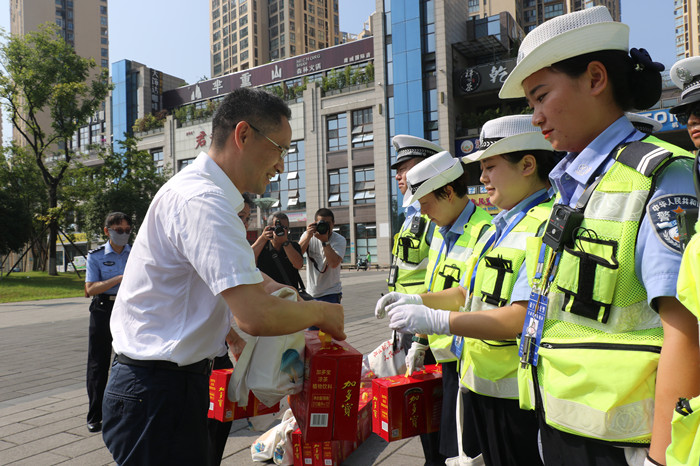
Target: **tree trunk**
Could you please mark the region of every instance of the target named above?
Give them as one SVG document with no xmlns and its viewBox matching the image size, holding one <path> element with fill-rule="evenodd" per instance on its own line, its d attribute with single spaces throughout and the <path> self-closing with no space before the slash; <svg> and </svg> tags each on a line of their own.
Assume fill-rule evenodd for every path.
<svg viewBox="0 0 700 466">
<path fill-rule="evenodd" d="M 57 276 L 56 251 L 56 246 L 58 227 L 57 219 L 53 214 L 50 221 L 49 234 L 48 268 L 48 275 L 53 276 Z M 57 185 L 53 185 L 49 187 L 49 208 L 51 212 L 55 212 L 53 210 L 57 205 Z"/>
</svg>

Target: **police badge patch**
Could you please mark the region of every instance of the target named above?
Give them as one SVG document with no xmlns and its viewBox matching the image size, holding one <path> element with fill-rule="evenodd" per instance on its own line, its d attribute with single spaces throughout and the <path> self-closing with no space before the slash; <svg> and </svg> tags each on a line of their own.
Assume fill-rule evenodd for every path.
<svg viewBox="0 0 700 466">
<path fill-rule="evenodd" d="M 665 195 L 657 198 L 650 202 L 647 206 L 647 214 L 654 227 L 654 231 L 656 235 L 666 247 L 673 251 L 681 253 L 678 225 L 676 215 L 688 209 L 697 208 L 698 205 L 696 197 L 687 195 Z"/>
</svg>

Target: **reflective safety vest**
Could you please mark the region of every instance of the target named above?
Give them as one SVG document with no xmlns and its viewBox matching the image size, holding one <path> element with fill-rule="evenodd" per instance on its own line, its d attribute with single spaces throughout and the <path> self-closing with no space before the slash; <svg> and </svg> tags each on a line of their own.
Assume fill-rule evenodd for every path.
<svg viewBox="0 0 700 466">
<path fill-rule="evenodd" d="M 392 253 L 394 258 L 395 274 L 395 284 L 388 286 L 389 290 L 407 294 L 419 294 L 428 290 L 425 284 L 425 276 L 428 263 L 429 248 L 434 234 L 435 226 L 426 215 L 413 217 L 420 220 L 418 228 L 414 228 L 411 223 L 395 235 Z"/>
<path fill-rule="evenodd" d="M 445 255 L 442 236 L 437 229 L 430 246 L 429 259 L 425 281 L 431 293 L 458 286 L 462 277 L 471 275 L 475 262 L 471 257 L 475 244 L 491 223 L 493 217 L 482 208 L 476 206 L 474 211 L 465 225 L 463 234 L 458 238 L 450 251 Z M 450 349 L 452 342 L 452 335 L 429 335 L 429 344 L 436 361 L 440 363 L 458 360 Z"/>
<path fill-rule="evenodd" d="M 520 408 L 543 410 L 547 423 L 561 431 L 623 445 L 639 446 L 650 442 L 653 415 L 656 373 L 663 337 L 659 315 L 647 304 L 647 293 L 635 273 L 635 250 L 637 235 L 656 176 L 672 163 L 691 163 L 690 153 L 652 137 L 628 144 L 615 154 L 616 161 L 602 177 L 584 208 L 584 220 L 576 230 L 572 248 L 565 247 L 548 294 L 549 299 L 537 366 L 518 367 Z M 531 285 L 541 286 L 533 281 L 543 238 L 534 236 L 527 241 L 526 266 Z M 544 263 L 549 262 L 553 251 L 547 246 Z"/>
<path fill-rule="evenodd" d="M 473 289 L 466 308 L 471 312 L 494 309 L 508 305 L 519 272 L 524 261 L 527 238 L 534 237 L 548 219 L 554 200 L 550 199 L 530 209 L 527 213 L 509 233 L 498 242 L 496 247 L 484 252 L 490 238 L 495 234 L 496 229 L 493 225 L 486 234 L 479 239 L 473 253 L 473 257 L 481 257 L 476 268 Z M 460 365 L 460 380 L 462 385 L 472 391 L 484 395 L 500 398 L 518 399 L 517 370 L 519 363 L 518 348 L 515 339 L 495 341 L 465 338 Z"/>
</svg>

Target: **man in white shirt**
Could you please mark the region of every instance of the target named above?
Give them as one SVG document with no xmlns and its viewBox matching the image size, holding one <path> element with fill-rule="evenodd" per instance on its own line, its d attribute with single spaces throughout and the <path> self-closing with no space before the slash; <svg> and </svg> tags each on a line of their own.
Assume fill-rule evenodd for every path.
<svg viewBox="0 0 700 466">
<path fill-rule="evenodd" d="M 345 252 L 347 241 L 342 235 L 333 231 L 334 225 L 334 215 L 330 209 L 322 208 L 315 213 L 315 222 L 308 225 L 299 242 L 302 254 L 306 253 L 308 258 L 307 269 L 307 291 L 315 300 L 333 303 L 340 303 L 342 295 L 342 287 L 340 277 L 340 267 Z"/>
<path fill-rule="evenodd" d="M 243 206 L 242 192 L 263 193 L 271 177 L 284 171 L 284 157 L 291 142 L 290 110 L 282 100 L 261 90 L 245 88 L 232 92 L 222 102 L 213 119 L 211 146 L 208 153 L 201 153 L 194 162 L 170 179 L 155 196 L 136 238 L 113 311 L 111 321 L 115 359 L 103 402 L 103 439 L 118 464 L 206 464 L 208 459 L 207 435 L 208 381 L 212 359 L 221 352 L 230 324 L 230 312 L 242 330 L 252 335 L 283 335 L 315 325 L 339 339 L 344 339 L 342 307 L 322 302 L 290 302 L 268 294 L 281 286 L 257 271 L 252 250 L 246 239 L 244 225 L 236 214 Z"/>
</svg>

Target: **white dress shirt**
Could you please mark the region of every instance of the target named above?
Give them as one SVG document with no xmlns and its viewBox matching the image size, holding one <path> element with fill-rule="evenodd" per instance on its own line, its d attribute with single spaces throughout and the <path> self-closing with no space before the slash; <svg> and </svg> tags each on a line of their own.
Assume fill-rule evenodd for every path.
<svg viewBox="0 0 700 466">
<path fill-rule="evenodd" d="M 229 178 L 204 151 L 188 166 L 169 180 L 157 193 L 151 204 L 134 243 L 111 318 L 114 351 L 134 359 L 171 361 L 181 365 L 188 365 L 220 354 L 230 325 L 231 312 L 220 294 L 223 290 L 244 284 L 254 284 L 262 281 L 262 276 L 256 267 L 253 251 L 246 239 L 245 227 L 237 215 L 243 204 L 243 198 Z"/>
</svg>

